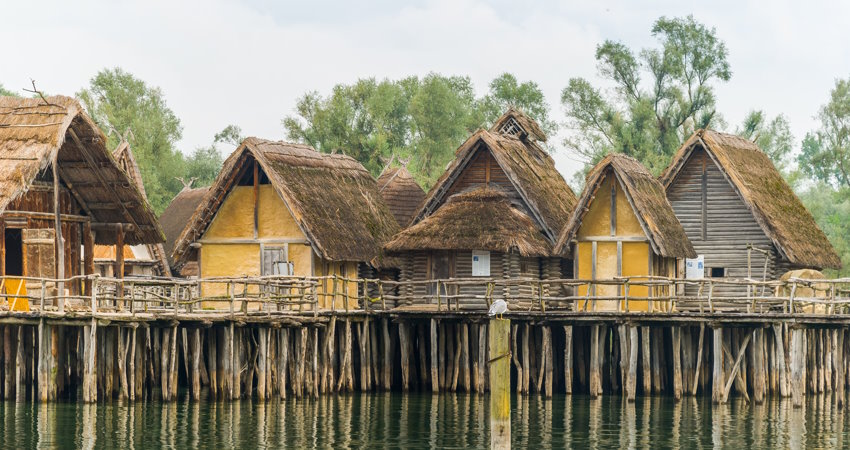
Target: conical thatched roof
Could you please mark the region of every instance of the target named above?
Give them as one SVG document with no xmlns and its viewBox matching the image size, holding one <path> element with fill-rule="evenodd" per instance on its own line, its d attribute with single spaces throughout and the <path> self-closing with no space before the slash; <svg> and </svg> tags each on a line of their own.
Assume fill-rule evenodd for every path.
<svg viewBox="0 0 850 450">
<path fill-rule="evenodd" d="M 387 167 L 381 174 L 377 181 L 378 188 L 380 193 L 399 225 L 403 227 L 409 224 L 420 205 L 425 197 L 425 192 L 414 179 L 412 175 L 405 167 L 396 167 L 398 168 Z"/>
<path fill-rule="evenodd" d="M 695 148 L 703 148 L 720 169 L 743 201 L 768 238 L 772 241 L 782 256 L 795 265 L 819 268 L 841 268 L 841 261 L 835 250 L 814 219 L 775 167 L 768 156 L 754 143 L 738 136 L 700 129 L 687 140 L 676 153 L 671 164 L 660 178 L 666 189 L 671 185 Z"/>
<path fill-rule="evenodd" d="M 106 146 L 106 138 L 75 99 L 61 96 L 45 98 L 28 98 L 0 97 L 0 212 L 4 211 L 10 202 L 25 194 L 38 174 L 48 168 L 58 153 L 60 178 L 86 213 L 94 222 L 132 224 L 133 228 L 125 234 L 125 244 L 137 244 L 163 242 L 164 238 L 152 209 L 136 185 L 118 165 Z M 96 233 L 96 244 L 115 244 L 115 233 Z"/>
<path fill-rule="evenodd" d="M 432 215 L 399 233 L 384 247 L 389 255 L 414 250 L 484 250 L 506 252 L 514 250 L 524 256 L 549 256 L 552 248 L 533 220 L 524 213 L 513 206 L 503 191 L 493 188 L 480 187 L 469 191 L 454 195 Z"/>
<path fill-rule="evenodd" d="M 666 196 L 664 188 L 640 162 L 633 158 L 622 154 L 614 153 L 603 158 L 588 174 L 584 191 L 579 198 L 577 206 L 557 243 L 556 252 L 560 254 L 567 254 L 570 250 L 570 244 L 581 226 L 583 218 L 589 209 L 598 188 L 607 177 L 614 177 L 621 187 L 655 253 L 663 257 L 692 258 L 696 257 L 695 251 Z"/>
<path fill-rule="evenodd" d="M 530 211 L 530 215 L 539 225 L 544 235 L 553 245 L 570 216 L 576 203 L 576 197 L 554 165 L 554 161 L 548 153 L 532 141 L 514 136 L 481 129 L 472 134 L 457 150 L 455 159 L 450 163 L 446 171 L 434 185 L 414 218 L 413 224 L 422 220 L 437 209 L 447 195 L 452 185 L 463 172 L 469 162 L 479 148 L 484 145 L 489 150 L 495 161 L 505 173 Z"/>
<path fill-rule="evenodd" d="M 306 145 L 247 138 L 227 159 L 220 173 L 190 220 L 175 245 L 173 256 L 178 266 L 187 259 L 192 250 L 189 245 L 203 234 L 231 188 L 250 166 L 250 162 L 256 160 L 316 252 L 322 258 L 335 261 L 372 261 L 381 254 L 381 247 L 399 230 L 399 226 L 379 193 L 375 180 L 362 165 L 351 157 L 339 154 L 323 154 Z"/>
</svg>

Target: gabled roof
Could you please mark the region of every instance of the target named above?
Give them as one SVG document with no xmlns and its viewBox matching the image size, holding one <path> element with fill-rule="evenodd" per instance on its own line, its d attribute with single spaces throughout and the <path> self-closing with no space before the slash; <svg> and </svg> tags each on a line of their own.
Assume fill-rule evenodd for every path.
<svg viewBox="0 0 850 450">
<path fill-rule="evenodd" d="M 490 130 L 495 133 L 500 133 L 503 128 L 512 119 L 519 125 L 524 133 L 533 140 L 547 142 L 547 136 L 539 126 L 537 122 L 532 119 L 518 108 L 513 107 L 509 107 L 509 109 L 496 120 Z M 517 137 L 524 137 L 520 135 Z"/>
<path fill-rule="evenodd" d="M 122 140 L 113 152 L 113 156 L 121 168 L 136 185 L 143 197 L 147 200 L 144 184 L 139 166 L 135 159 L 129 144 L 126 140 Z M 163 243 L 148 244 L 148 250 L 155 263 L 159 268 L 160 274 L 167 277 L 171 276 L 170 266 Z"/>
<path fill-rule="evenodd" d="M 687 140 L 676 153 L 671 164 L 661 177 L 662 183 L 668 190 L 695 148 L 702 147 L 716 164 L 743 201 L 768 238 L 774 243 L 781 255 L 794 265 L 821 268 L 841 268 L 841 261 L 835 250 L 814 219 L 775 167 L 768 156 L 754 143 L 738 136 L 700 129 Z"/>
<path fill-rule="evenodd" d="M 474 133 L 457 149 L 455 158 L 429 192 L 414 219 L 413 223 L 420 221 L 434 212 L 480 146 L 485 146 L 508 177 L 530 210 L 532 217 L 542 229 L 544 235 L 553 244 L 566 223 L 576 203 L 575 195 L 556 168 L 550 155 L 533 142 L 516 137 L 480 129 Z"/>
<path fill-rule="evenodd" d="M 250 162 L 255 159 L 320 258 L 336 261 L 371 261 L 380 256 L 382 246 L 394 234 L 399 231 L 399 227 L 379 193 L 376 182 L 361 164 L 352 158 L 341 154 L 322 154 L 305 145 L 248 138 L 226 160 L 222 169 L 175 244 L 173 255 L 178 267 L 185 262 L 191 250 L 189 245 L 203 235 L 228 193 L 248 167 Z"/>
<path fill-rule="evenodd" d="M 386 167 L 377 180 L 378 189 L 380 193 L 399 225 L 403 227 L 409 224 L 424 198 L 425 198 L 425 192 L 405 167 L 396 167 L 398 168 Z"/>
<path fill-rule="evenodd" d="M 532 219 L 511 204 L 505 193 L 497 188 L 489 188 L 482 186 L 472 190 L 453 195 L 433 214 L 397 234 L 385 247 L 388 254 L 397 254 L 405 251 L 418 250 L 482 250 L 508 252 L 515 250 L 523 256 L 549 256 L 551 252 L 551 245 L 539 230 Z"/>
<path fill-rule="evenodd" d="M 40 172 L 49 168 L 52 160 L 58 155 L 60 179 L 68 188 L 86 214 L 99 223 L 118 223 L 134 225 L 125 233 L 125 243 L 134 244 L 162 242 L 164 238 L 152 209 L 136 185 L 118 165 L 106 146 L 106 138 L 76 100 L 68 97 L 60 96 L 42 98 L 20 98 L 0 96 L 0 214 L 14 200 L 26 193 Z M 96 244 L 115 244 L 115 233 L 96 233 Z"/>
<path fill-rule="evenodd" d="M 569 245 L 576 235 L 601 183 L 608 177 L 613 176 L 622 188 L 645 234 L 649 240 L 654 253 L 665 257 L 692 258 L 696 257 L 695 251 L 666 196 L 664 188 L 648 171 L 640 162 L 633 158 L 622 154 L 614 153 L 606 156 L 589 172 L 585 188 L 579 199 L 576 207 L 561 235 L 556 246 L 556 252 L 560 254 L 570 253 Z"/>
<path fill-rule="evenodd" d="M 175 244 L 186 227 L 205 195 L 208 191 L 210 187 L 194 188 L 194 189 L 187 186 L 178 193 L 158 219 L 166 236 L 165 248 L 166 254 L 170 264 L 174 267 L 174 262 L 172 256 Z"/>
</svg>

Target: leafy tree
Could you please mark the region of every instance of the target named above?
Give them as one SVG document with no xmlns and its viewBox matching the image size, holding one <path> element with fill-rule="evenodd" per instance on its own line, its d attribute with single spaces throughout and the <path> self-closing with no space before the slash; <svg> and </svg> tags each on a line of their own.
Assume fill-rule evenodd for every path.
<svg viewBox="0 0 850 450">
<path fill-rule="evenodd" d="M 419 181 L 427 187 L 437 178 L 457 147 L 483 120 L 477 108 L 472 84 L 467 77 L 446 77 L 436 74 L 430 74 L 423 78 L 410 77 L 399 80 L 385 80 L 378 82 L 373 78 L 361 79 L 351 85 L 336 85 L 328 98 L 311 91 L 300 98 L 296 106 L 296 115 L 287 117 L 282 122 L 290 139 L 307 143 L 322 152 L 339 152 L 354 157 L 376 176 L 392 154 L 411 158 L 410 168 Z"/>
<path fill-rule="evenodd" d="M 6 96 L 19 97 L 21 96 L 17 93 L 13 91 L 11 91 L 7 89 L 1 84 L 0 85 L 0 96 Z"/>
<path fill-rule="evenodd" d="M 820 128 L 807 134 L 802 143 L 802 151 L 798 158 L 799 167 L 802 172 L 814 179 L 835 187 L 850 188 L 850 78 L 844 80 L 838 79 L 831 93 L 828 103 L 821 107 L 818 116 L 820 120 Z"/>
<path fill-rule="evenodd" d="M 839 277 L 846 276 L 850 273 L 850 196 L 847 188 L 836 189 L 830 184 L 819 182 L 799 194 L 801 200 L 814 217 L 816 221 L 836 250 L 842 262 L 843 268 L 836 271 L 828 270 L 826 275 Z"/>
<path fill-rule="evenodd" d="M 214 136 L 214 144 L 218 144 L 220 143 L 227 144 L 238 147 L 245 138 L 240 127 L 232 124 L 227 126 Z"/>
<path fill-rule="evenodd" d="M 779 170 L 787 175 L 788 160 L 794 145 L 794 138 L 791 132 L 789 123 L 786 117 L 780 114 L 769 121 L 762 110 L 752 110 L 745 118 L 741 126 L 736 130 L 736 134 L 754 142 L 768 155 Z"/>
<path fill-rule="evenodd" d="M 492 123 L 501 116 L 508 107 L 512 106 L 517 107 L 535 119 L 547 135 L 552 136 L 557 132 L 557 124 L 549 118 L 549 106 L 541 90 L 536 82 L 530 81 L 519 83 L 516 77 L 509 73 L 503 73 L 489 83 L 489 93 L 482 99 L 481 107 L 486 123 Z"/>
<path fill-rule="evenodd" d="M 599 73 L 614 85 L 612 94 L 607 96 L 584 78 L 572 78 L 562 93 L 561 100 L 567 115 L 567 126 L 574 132 L 563 143 L 591 164 L 610 152 L 621 152 L 636 157 L 657 174 L 662 170 L 683 140 L 696 129 L 720 123 L 715 107 L 714 84 L 719 81 L 728 81 L 731 77 L 725 44 L 718 39 L 714 28 L 709 29 L 689 16 L 685 18 L 660 18 L 653 24 L 652 33 L 659 41 L 661 48 L 648 48 L 635 52 L 622 43 L 608 40 L 599 45 L 596 52 Z"/>
<path fill-rule="evenodd" d="M 174 147 L 182 135 L 182 127 L 178 118 L 168 106 L 160 89 L 149 85 L 119 68 L 101 70 L 90 82 L 89 86 L 77 94 L 94 120 L 109 135 L 109 147 L 114 148 L 120 140 L 119 134 L 131 129 L 134 138 L 132 142 L 134 153 L 139 164 L 149 200 L 157 213 L 162 212 L 173 197 L 182 187 L 177 178 L 183 175 L 184 163 L 183 155 Z"/>
</svg>

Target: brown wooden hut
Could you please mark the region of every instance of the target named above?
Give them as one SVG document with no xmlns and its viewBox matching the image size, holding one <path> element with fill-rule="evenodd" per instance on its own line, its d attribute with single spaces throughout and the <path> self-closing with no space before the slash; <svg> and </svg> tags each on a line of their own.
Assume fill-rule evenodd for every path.
<svg viewBox="0 0 850 450">
<path fill-rule="evenodd" d="M 179 192 L 158 218 L 166 237 L 165 250 L 170 267 L 176 270 L 172 272 L 183 277 L 197 277 L 199 273 L 197 260 L 193 259 L 186 261 L 177 271 L 172 256 L 175 244 L 208 191 L 210 187 L 192 188 L 189 183 Z"/>
<path fill-rule="evenodd" d="M 555 167 L 552 159 L 540 145 L 545 136 L 534 121 L 516 109 L 510 109 L 488 130 L 477 130 L 458 149 L 454 160 L 429 192 L 408 228 L 399 233 L 385 248 L 388 254 L 396 256 L 401 260 L 400 280 L 415 281 L 471 277 L 553 279 L 571 275 L 571 264 L 562 264 L 561 258 L 553 256 L 552 249 L 576 202 L 576 197 Z M 406 285 L 404 296 L 410 300 L 436 293 L 436 284 Z M 459 294 L 484 294 L 484 283 L 464 288 Z M 464 307 L 481 307 L 484 302 L 465 297 L 469 303 Z"/>
<path fill-rule="evenodd" d="M 355 279 L 359 265 L 371 262 L 379 265 L 382 245 L 400 229 L 379 193 L 375 180 L 359 162 L 345 155 L 320 153 L 305 145 L 246 138 L 230 156 L 174 245 L 173 256 L 177 270 L 190 261 L 197 259 L 201 278 L 270 275 L 337 276 Z M 343 297 L 327 298 L 335 283 L 328 279 L 320 289 L 320 307 L 344 306 Z M 337 293 L 346 292 L 355 299 L 358 287 L 355 282 L 339 283 Z"/>
<path fill-rule="evenodd" d="M 684 258 L 696 257 L 693 247 L 666 197 L 664 188 L 638 160 L 622 154 L 609 154 L 588 173 L 585 187 L 572 214 L 557 243 L 556 252 L 573 258 L 576 278 L 584 280 L 612 280 L 618 277 L 631 277 L 644 282 L 651 276 L 677 277 Z M 634 285 L 628 294 L 633 298 L 629 305 L 629 311 L 648 311 L 650 305 L 646 298 L 663 292 L 651 292 L 646 286 Z M 577 295 L 585 296 L 590 288 L 590 296 L 611 297 L 623 295 L 622 286 L 608 285 L 579 286 Z M 603 300 L 586 305 L 579 301 L 578 308 L 592 310 L 624 310 L 624 302 Z"/>
<path fill-rule="evenodd" d="M 9 293 L 15 276 L 62 278 L 94 272 L 94 244 L 119 245 L 153 244 L 165 240 L 152 209 L 136 185 L 120 167 L 106 146 L 106 137 L 84 112 L 80 104 L 72 98 L 57 96 L 44 99 L 0 97 L 0 224 L 2 239 L 0 243 L 0 270 L 4 277 L 4 288 Z M 78 294 L 83 289 L 80 282 L 49 287 Z"/>
<path fill-rule="evenodd" d="M 705 277 L 743 279 L 749 276 L 755 279 L 776 279 L 788 270 L 803 268 L 840 268 L 841 262 L 834 248 L 766 154 L 761 151 L 755 143 L 737 136 L 701 129 L 694 133 L 679 149 L 661 179 L 670 202 L 698 255 L 704 255 Z M 746 287 L 718 287 L 718 293 L 746 294 Z"/>
</svg>

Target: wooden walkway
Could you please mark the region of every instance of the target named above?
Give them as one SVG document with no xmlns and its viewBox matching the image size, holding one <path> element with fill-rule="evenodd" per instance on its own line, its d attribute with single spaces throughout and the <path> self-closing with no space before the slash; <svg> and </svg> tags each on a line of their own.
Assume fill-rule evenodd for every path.
<svg viewBox="0 0 850 450">
<path fill-rule="evenodd" d="M 769 396 L 791 397 L 798 406 L 806 394 L 835 393 L 841 403 L 850 377 L 850 317 L 846 287 L 850 280 L 790 280 L 785 282 L 643 279 L 606 280 L 442 280 L 441 295 L 416 297 L 401 295 L 403 283 L 359 279 L 357 292 L 323 291 L 322 286 L 337 286 L 353 280 L 300 278 L 247 278 L 199 280 L 155 280 L 82 277 L 62 280 L 69 294 L 56 296 L 56 280 L 30 280 L 28 293 L 4 291 L 7 306 L 0 311 L 0 394 L 17 401 L 74 399 L 83 401 L 132 400 L 157 397 L 170 402 L 182 394 L 198 400 L 203 388 L 215 399 L 309 397 L 346 391 L 407 390 L 486 393 L 489 363 L 487 306 L 500 297 L 509 302 L 511 386 L 519 395 L 613 394 L 632 400 L 638 395 L 710 395 L 719 404 L 734 395 L 759 403 Z M 714 295 L 716 285 L 745 286 L 745 296 Z M 460 300 L 462 288 L 475 282 L 487 292 Z M 616 286 L 618 295 L 593 296 L 594 286 Z M 629 296 L 635 286 L 649 286 L 647 298 Z M 635 302 L 644 302 L 648 311 L 634 311 Z M 681 294 L 695 288 L 699 295 Z M 71 295 L 75 285 L 82 294 Z"/>
</svg>

